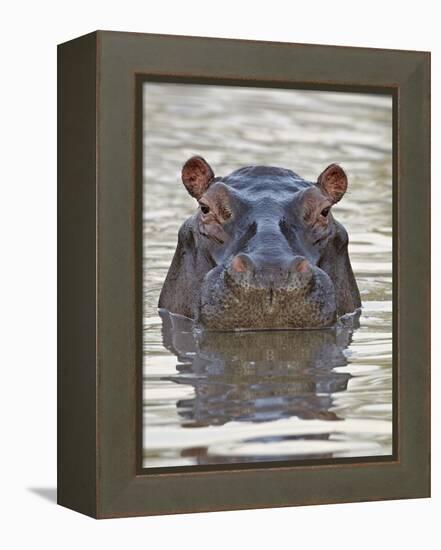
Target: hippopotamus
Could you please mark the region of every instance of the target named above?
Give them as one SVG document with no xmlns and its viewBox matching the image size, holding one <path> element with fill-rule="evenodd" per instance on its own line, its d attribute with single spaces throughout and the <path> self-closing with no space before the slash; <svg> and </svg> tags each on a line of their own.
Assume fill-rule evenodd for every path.
<svg viewBox="0 0 441 550">
<path fill-rule="evenodd" d="M 333 207 L 343 198 L 348 186 L 348 177 L 338 164 L 331 164 L 322 171 L 315 182 L 307 181 L 289 169 L 272 166 L 251 165 L 240 168 L 225 176 L 216 176 L 207 161 L 200 156 L 192 156 L 182 167 L 182 181 L 189 194 L 198 201 L 198 209 L 179 229 L 177 246 L 160 295 L 158 307 L 195 320 L 197 324 L 208 330 L 228 331 L 232 330 L 315 329 L 333 326 L 339 317 L 357 310 L 361 306 L 360 295 L 348 255 L 348 232 L 333 216 Z"/>
</svg>

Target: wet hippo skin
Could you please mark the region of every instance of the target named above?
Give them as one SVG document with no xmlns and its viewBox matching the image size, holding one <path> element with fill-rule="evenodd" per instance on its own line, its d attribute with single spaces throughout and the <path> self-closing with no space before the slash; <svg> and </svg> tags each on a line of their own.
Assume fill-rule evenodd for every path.
<svg viewBox="0 0 441 550">
<path fill-rule="evenodd" d="M 196 156 L 186 162 L 182 170 L 182 180 L 187 190 L 199 203 L 195 214 L 184 222 L 179 232 L 177 247 L 160 295 L 158 307 L 193 319 L 205 328 L 213 330 L 322 328 L 332 326 L 338 317 L 354 311 L 362 305 L 348 255 L 348 235 L 345 229 L 333 216 L 333 206 L 343 198 L 348 186 L 347 176 L 340 166 L 332 164 L 322 171 L 316 182 L 308 182 L 290 170 L 271 166 L 247 166 L 223 177 L 215 177 L 213 170 L 203 158 Z"/>
</svg>

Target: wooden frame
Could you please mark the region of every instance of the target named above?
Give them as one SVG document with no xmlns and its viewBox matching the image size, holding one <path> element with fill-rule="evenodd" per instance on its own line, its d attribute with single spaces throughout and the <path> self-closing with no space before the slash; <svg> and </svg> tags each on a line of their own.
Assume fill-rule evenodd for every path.
<svg viewBox="0 0 441 550">
<path fill-rule="evenodd" d="M 58 373 L 58 503 L 97 518 L 421 497 L 430 496 L 430 54 L 426 52 L 381 50 L 98 31 L 59 46 L 59 350 Z M 139 181 L 140 143 L 136 118 L 142 79 L 262 86 L 391 93 L 394 103 L 394 455 L 386 459 L 350 459 L 328 462 L 242 466 L 151 473 L 140 470 L 140 417 L 139 413 L 141 348 L 140 332 L 141 187 Z"/>
</svg>

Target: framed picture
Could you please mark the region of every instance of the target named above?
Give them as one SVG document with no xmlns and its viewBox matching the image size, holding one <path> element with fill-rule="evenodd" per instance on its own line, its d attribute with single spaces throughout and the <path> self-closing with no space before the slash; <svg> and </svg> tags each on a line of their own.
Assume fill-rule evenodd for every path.
<svg viewBox="0 0 441 550">
<path fill-rule="evenodd" d="M 98 31 L 59 46 L 59 234 L 58 501 L 62 505 L 97 518 L 424 497 L 430 494 L 430 54 L 426 52 L 324 46 Z"/>
</svg>

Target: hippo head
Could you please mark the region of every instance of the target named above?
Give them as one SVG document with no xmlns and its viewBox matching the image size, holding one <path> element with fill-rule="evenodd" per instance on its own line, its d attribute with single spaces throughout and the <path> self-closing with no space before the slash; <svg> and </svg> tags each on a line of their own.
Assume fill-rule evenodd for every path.
<svg viewBox="0 0 441 550">
<path fill-rule="evenodd" d="M 212 169 L 204 159 L 197 156 L 189 159 L 182 168 L 182 179 L 187 191 L 200 203 L 197 212 L 183 224 L 179 232 L 177 248 L 160 296 L 159 307 L 194 319 L 205 328 L 213 330 L 323 328 L 334 324 L 338 316 L 351 312 L 360 306 L 360 297 L 348 256 L 348 235 L 343 226 L 333 218 L 332 208 L 345 194 L 348 184 L 346 175 L 339 165 L 331 164 L 319 176 L 316 182 L 307 182 L 289 169 L 266 166 L 246 166 L 224 177 L 215 177 Z"/>
</svg>

